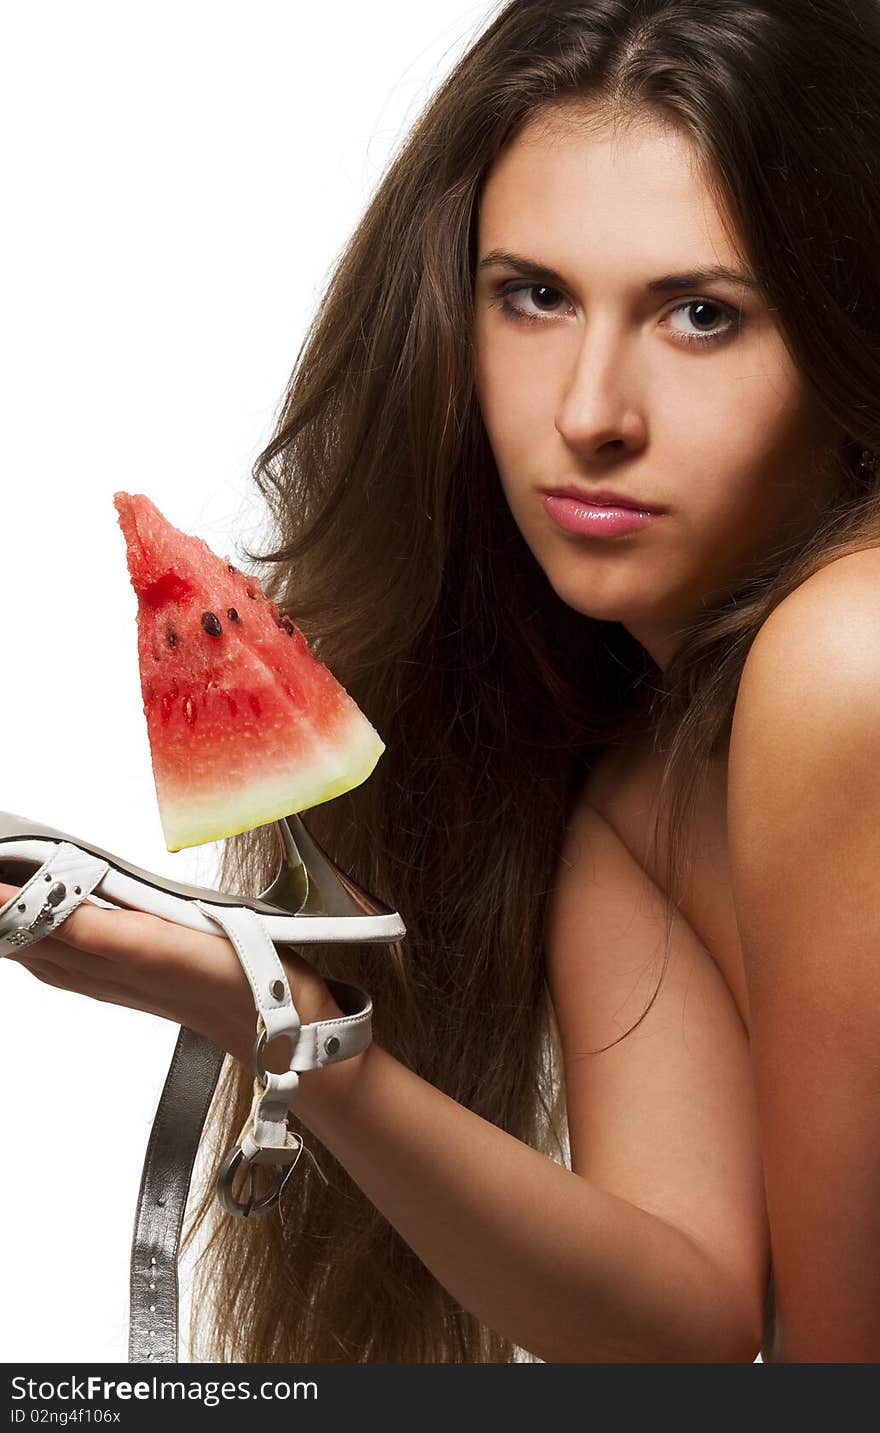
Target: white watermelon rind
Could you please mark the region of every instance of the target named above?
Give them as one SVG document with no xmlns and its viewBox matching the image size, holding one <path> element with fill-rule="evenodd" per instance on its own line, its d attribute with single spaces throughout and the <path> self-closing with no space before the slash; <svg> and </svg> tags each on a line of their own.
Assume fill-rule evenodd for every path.
<svg viewBox="0 0 880 1433">
<path fill-rule="evenodd" d="M 310 768 L 301 764 L 294 773 L 268 778 L 263 782 L 249 780 L 247 787 L 247 804 L 243 804 L 241 791 L 235 794 L 234 801 L 238 809 L 237 823 L 229 825 L 230 793 L 222 791 L 200 800 L 190 792 L 184 800 L 176 801 L 166 789 L 159 804 L 166 849 L 171 852 L 233 836 L 323 803 L 359 786 L 369 777 L 386 747 L 376 730 L 358 710 L 351 741 L 342 752 L 346 762 L 344 770 L 339 769 L 340 751 L 338 744 L 327 748 L 328 762 L 315 761 Z"/>
</svg>

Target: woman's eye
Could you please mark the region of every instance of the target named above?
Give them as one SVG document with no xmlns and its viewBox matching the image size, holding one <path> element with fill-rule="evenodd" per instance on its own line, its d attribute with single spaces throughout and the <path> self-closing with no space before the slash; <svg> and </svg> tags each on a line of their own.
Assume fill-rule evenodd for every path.
<svg viewBox="0 0 880 1433">
<path fill-rule="evenodd" d="M 693 311 L 693 320 L 697 325 L 696 331 L 685 332 L 675 329 L 676 341 L 692 344 L 697 343 L 705 343 L 726 338 L 733 330 L 742 328 L 743 318 L 742 313 L 728 305 L 717 300 L 696 299 L 680 304 L 670 311 L 669 317 L 679 313 Z M 720 317 L 723 323 L 721 328 L 716 327 Z"/>
<path fill-rule="evenodd" d="M 688 332 L 673 326 L 675 341 L 687 344 L 704 344 L 726 338 L 732 331 L 742 328 L 743 316 L 740 311 L 721 301 L 699 298 L 680 303 L 666 317 L 682 313 L 689 314 L 692 327 Z M 500 290 L 496 298 L 489 302 L 493 305 L 498 304 L 503 314 L 513 321 L 534 324 L 541 324 L 557 318 L 562 294 L 546 284 L 514 284 Z M 521 300 L 515 303 L 511 300 L 518 295 L 525 295 L 533 307 L 523 307 Z"/>
<path fill-rule="evenodd" d="M 558 291 L 547 285 L 534 283 L 509 286 L 500 290 L 496 300 L 491 300 L 493 304 L 497 302 L 505 316 L 515 320 L 534 323 L 545 322 L 544 314 L 554 318 L 554 310 L 542 306 L 548 302 L 547 295 L 560 297 Z M 509 301 L 514 294 L 540 295 L 538 302 L 538 312 L 526 310 Z"/>
</svg>

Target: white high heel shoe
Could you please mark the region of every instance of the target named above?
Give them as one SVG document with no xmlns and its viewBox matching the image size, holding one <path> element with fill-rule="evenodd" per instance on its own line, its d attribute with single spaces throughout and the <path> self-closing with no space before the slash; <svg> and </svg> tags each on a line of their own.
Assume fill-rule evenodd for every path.
<svg viewBox="0 0 880 1433">
<path fill-rule="evenodd" d="M 249 1115 L 218 1175 L 215 1195 L 228 1213 L 242 1218 L 275 1205 L 304 1145 L 285 1123 L 302 1072 L 349 1058 L 370 1045 L 372 1003 L 367 991 L 328 977 L 325 981 L 344 1016 L 302 1025 L 275 945 L 334 942 L 386 942 L 406 935 L 401 915 L 362 889 L 329 858 L 295 814 L 274 823 L 280 842 L 280 865 L 274 881 L 256 898 L 181 884 L 131 865 L 113 854 L 61 831 L 0 811 L 0 881 L 22 887 L 0 910 L 0 956 L 34 943 L 55 930 L 87 897 L 104 905 L 140 910 L 213 935 L 218 924 L 233 944 L 251 986 L 257 1011 L 254 1098 Z M 205 1037 L 182 1025 L 151 1130 L 142 1173 L 131 1250 L 129 1362 L 178 1362 L 178 1251 L 192 1168 L 226 1052 Z M 282 1075 L 264 1070 L 264 1046 L 281 1033 L 291 1041 L 290 1068 Z M 259 1201 L 255 1199 L 255 1165 L 275 1167 L 274 1188 Z M 249 1197 L 241 1203 L 232 1192 L 236 1171 L 248 1164 Z"/>
</svg>

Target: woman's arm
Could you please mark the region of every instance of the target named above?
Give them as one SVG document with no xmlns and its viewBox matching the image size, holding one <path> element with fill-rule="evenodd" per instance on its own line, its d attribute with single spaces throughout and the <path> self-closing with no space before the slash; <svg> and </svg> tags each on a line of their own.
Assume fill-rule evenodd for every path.
<svg viewBox="0 0 880 1433">
<path fill-rule="evenodd" d="M 548 972 L 563 1045 L 573 1168 L 566 1169 L 448 1097 L 375 1044 L 348 1061 L 301 1074 L 295 1110 L 451 1294 L 473 1314 L 546 1362 L 753 1361 L 759 1346 L 766 1257 L 762 1196 L 754 1144 L 749 1065 L 744 1031 L 724 981 L 689 927 L 680 922 L 660 994 L 637 1029 L 602 1056 L 586 1054 L 629 1028 L 647 1004 L 659 973 L 660 895 L 603 818 L 585 808 L 571 826 L 556 884 L 548 942 Z M 153 915 L 83 904 L 54 934 L 12 956 L 51 985 L 157 1014 L 201 1031 L 250 1068 L 255 1018 L 246 976 L 228 939 L 185 929 Z M 296 1007 L 305 1023 L 342 1014 L 311 965 L 282 947 Z M 266 1049 L 266 1068 L 281 1070 L 290 1052 L 281 1036 Z M 475 1027 L 471 1038 L 492 1041 L 492 1028 Z M 16 888 L 0 886 L 2 900 Z"/>
<path fill-rule="evenodd" d="M 462 1307 L 546 1362 L 754 1361 L 760 1347 L 767 1244 L 745 1033 L 722 978 L 690 929 L 680 924 L 661 994 L 640 1027 L 611 1051 L 590 1061 L 582 1053 L 626 1031 L 647 1004 L 660 969 L 648 959 L 658 944 L 661 897 L 602 818 L 584 810 L 571 833 L 557 886 L 550 944 L 551 978 L 565 1051 L 573 1170 L 566 1169 L 446 1096 L 375 1044 L 352 1060 L 301 1075 L 296 1111 Z M 472 1038 L 491 1041 L 491 1029 L 475 1028 Z"/>
<path fill-rule="evenodd" d="M 853 554 L 839 560 L 808 580 L 775 610 L 752 646 L 741 681 L 731 740 L 728 813 L 734 893 L 748 983 L 756 1083 L 783 1362 L 880 1362 L 880 628 L 877 554 Z"/>
<path fill-rule="evenodd" d="M 546 1362 L 752 1362 L 759 1350 L 759 1334 L 739 1327 L 732 1318 L 729 1281 L 687 1233 L 560 1166 L 452 1100 L 374 1044 L 352 1061 L 301 1076 L 298 1113 L 443 1285 L 465 1309 Z"/>
</svg>

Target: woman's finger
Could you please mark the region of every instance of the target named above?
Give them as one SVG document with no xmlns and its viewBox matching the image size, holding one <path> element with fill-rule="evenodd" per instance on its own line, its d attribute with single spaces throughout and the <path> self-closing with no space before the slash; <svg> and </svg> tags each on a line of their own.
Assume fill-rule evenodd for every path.
<svg viewBox="0 0 880 1433">
<path fill-rule="evenodd" d="M 120 908 L 109 910 L 98 906 L 86 899 L 40 942 L 49 941 L 89 951 L 93 954 L 110 956 L 136 950 L 141 932 L 137 918 L 142 913 Z M 0 882 L 0 904 L 5 904 L 19 893 L 21 888 Z"/>
<path fill-rule="evenodd" d="M 96 999 L 152 1013 L 198 1031 L 246 1062 L 250 1059 L 255 1016 L 252 990 L 235 948 L 225 935 L 201 933 L 159 916 L 134 909 L 98 906 L 85 899 L 57 928 L 29 946 L 11 950 L 5 958 L 15 959 L 44 983 Z M 290 948 L 278 952 L 290 980 L 293 1001 L 304 1023 L 311 1023 L 331 999 L 326 986 L 313 967 Z M 0 903 L 5 904 L 21 888 L 0 884 Z"/>
<path fill-rule="evenodd" d="M 156 915 L 133 909 L 97 906 L 86 898 L 52 933 L 41 938 L 42 958 L 56 960 L 70 969 L 112 980 L 112 971 L 123 965 L 135 976 L 162 978 L 163 974 L 174 974 L 181 962 L 197 950 L 206 964 L 215 969 L 228 967 L 237 985 L 237 958 L 225 937 L 206 933 L 198 933 Z M 4 903 L 21 889 L 0 883 L 0 903 Z"/>
<path fill-rule="evenodd" d="M 36 959 L 47 965 L 54 965 L 57 969 L 80 973 L 85 976 L 92 975 L 101 978 L 110 978 L 115 964 L 114 960 L 107 956 L 98 955 L 88 950 L 80 950 L 53 937 L 45 936 L 27 946 L 7 952 L 2 958 L 23 964 Z"/>
</svg>

